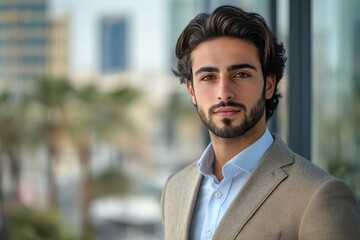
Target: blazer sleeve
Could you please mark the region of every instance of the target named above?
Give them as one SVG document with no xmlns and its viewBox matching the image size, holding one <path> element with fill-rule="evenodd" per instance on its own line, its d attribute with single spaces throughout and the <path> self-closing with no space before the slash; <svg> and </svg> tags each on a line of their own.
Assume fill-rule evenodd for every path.
<svg viewBox="0 0 360 240">
<path fill-rule="evenodd" d="M 349 240 L 360 240 L 360 215 L 356 200 L 350 188 L 343 182 L 337 179 L 330 179 L 321 184 L 314 194 L 309 202 L 305 212 L 302 218 L 299 235 L 299 239 L 313 239 L 315 235 L 317 240 L 326 239 Z"/>
</svg>

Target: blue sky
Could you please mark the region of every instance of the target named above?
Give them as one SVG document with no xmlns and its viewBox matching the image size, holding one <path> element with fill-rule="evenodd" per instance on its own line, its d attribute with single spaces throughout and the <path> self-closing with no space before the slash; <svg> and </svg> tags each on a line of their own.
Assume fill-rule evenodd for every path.
<svg viewBox="0 0 360 240">
<path fill-rule="evenodd" d="M 99 20 L 102 15 L 112 15 L 119 14 L 128 15 L 137 12 L 136 16 L 143 15 L 138 12 L 141 11 L 148 10 L 143 14 L 144 18 L 147 17 L 146 21 L 148 21 L 149 14 L 158 11 L 160 1 L 150 1 L 146 0 L 142 1 L 106 0 L 96 1 L 80 0 L 50 0 L 49 5 L 50 13 L 53 14 L 65 12 L 65 13 L 69 14 L 70 20 L 70 67 L 72 72 L 85 71 L 96 71 L 98 67 L 98 58 L 99 46 L 98 41 L 99 36 L 97 35 Z M 141 46 L 137 45 L 138 50 L 146 54 L 147 49 L 141 49 Z M 150 24 L 155 24 L 160 21 L 155 19 L 154 23 L 147 23 Z M 150 31 L 150 28 L 142 30 L 145 31 Z M 135 56 L 136 60 L 140 58 Z M 139 54 L 135 52 L 133 55 Z M 132 45 L 138 44 L 137 42 Z M 136 39 L 133 41 L 139 41 Z"/>
</svg>

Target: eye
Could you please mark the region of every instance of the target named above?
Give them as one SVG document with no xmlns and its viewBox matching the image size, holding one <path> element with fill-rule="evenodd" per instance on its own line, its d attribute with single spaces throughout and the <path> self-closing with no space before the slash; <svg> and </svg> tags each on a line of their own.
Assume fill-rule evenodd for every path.
<svg viewBox="0 0 360 240">
<path fill-rule="evenodd" d="M 242 79 L 250 77 L 251 76 L 247 73 L 243 72 L 239 72 L 235 74 L 234 77 L 235 78 L 242 78 Z"/>
<path fill-rule="evenodd" d="M 208 81 L 216 79 L 217 78 L 213 75 L 207 75 L 203 77 L 199 80 L 204 81 Z"/>
</svg>

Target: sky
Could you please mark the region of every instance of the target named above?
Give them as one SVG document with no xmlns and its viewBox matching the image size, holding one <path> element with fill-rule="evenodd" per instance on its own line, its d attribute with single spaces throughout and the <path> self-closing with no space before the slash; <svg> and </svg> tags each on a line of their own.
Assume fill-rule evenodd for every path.
<svg viewBox="0 0 360 240">
<path fill-rule="evenodd" d="M 131 57 L 133 58 L 134 68 L 138 68 L 138 66 L 152 68 L 162 64 L 162 53 L 157 53 L 157 49 L 161 49 L 163 42 L 167 39 L 163 39 L 157 34 L 152 34 L 152 29 L 161 27 L 161 14 L 157 14 L 162 8 L 161 0 L 154 1 L 142 0 L 135 1 L 113 0 L 90 1 L 86 0 L 49 0 L 49 6 L 50 14 L 67 13 L 70 18 L 70 71 L 75 72 L 84 71 L 97 72 L 99 64 L 98 62 L 99 44 L 98 26 L 100 18 L 105 15 L 115 15 L 136 16 L 136 20 L 131 29 L 131 35 L 136 36 L 132 41 Z M 148 35 L 149 44 L 154 48 L 147 48 L 143 42 Z M 154 56 L 150 61 L 145 59 L 143 55 Z"/>
</svg>

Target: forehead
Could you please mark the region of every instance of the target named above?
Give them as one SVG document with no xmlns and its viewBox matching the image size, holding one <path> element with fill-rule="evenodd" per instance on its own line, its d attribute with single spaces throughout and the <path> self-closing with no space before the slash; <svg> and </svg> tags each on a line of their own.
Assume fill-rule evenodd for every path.
<svg viewBox="0 0 360 240">
<path fill-rule="evenodd" d="M 247 63 L 257 67 L 257 68 L 261 69 L 261 66 L 258 54 L 258 50 L 254 44 L 248 41 L 242 39 L 234 38 L 221 37 L 214 39 L 205 41 L 201 43 L 193 50 L 191 54 L 192 66 L 193 70 L 205 66 L 217 67 L 220 68 L 230 66 L 234 64 L 243 64 Z"/>
</svg>

